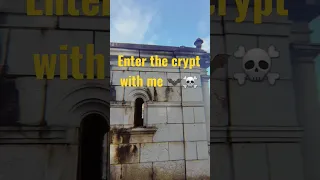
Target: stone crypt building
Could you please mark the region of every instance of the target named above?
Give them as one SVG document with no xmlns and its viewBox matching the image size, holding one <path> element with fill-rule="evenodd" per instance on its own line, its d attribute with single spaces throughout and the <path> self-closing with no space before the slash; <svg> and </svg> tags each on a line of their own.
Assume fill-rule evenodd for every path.
<svg viewBox="0 0 320 180">
<path fill-rule="evenodd" d="M 110 151 L 111 175 L 112 179 L 128 178 L 145 180 L 150 179 L 209 179 L 210 172 L 208 147 L 210 111 L 209 78 L 206 69 L 209 65 L 209 54 L 201 49 L 202 40 L 198 38 L 195 44 L 198 48 L 148 45 L 115 43 L 110 43 L 111 79 L 111 91 L 113 99 L 110 104 L 110 132 L 111 140 Z M 145 67 L 117 67 L 118 55 L 131 56 L 146 58 L 156 55 L 162 58 L 167 58 L 170 63 L 172 58 L 184 58 L 200 56 L 201 67 L 197 67 L 192 69 L 186 69 L 169 66 L 167 67 L 151 67 L 149 62 Z M 163 87 L 147 87 L 145 82 L 143 87 L 139 88 L 135 87 L 120 87 L 120 78 L 125 78 L 130 76 L 140 76 L 146 83 L 148 78 L 163 78 Z M 184 88 L 185 80 L 182 78 L 186 77 L 196 77 L 195 83 L 197 88 Z M 173 83 L 170 79 L 174 81 L 181 80 L 181 83 Z"/>
</svg>

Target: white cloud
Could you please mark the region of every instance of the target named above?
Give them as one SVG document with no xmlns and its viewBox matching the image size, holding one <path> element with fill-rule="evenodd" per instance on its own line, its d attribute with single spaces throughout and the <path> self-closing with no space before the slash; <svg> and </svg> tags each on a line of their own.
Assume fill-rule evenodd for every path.
<svg viewBox="0 0 320 180">
<path fill-rule="evenodd" d="M 200 34 L 204 34 L 208 33 L 208 28 L 210 28 L 209 22 L 206 22 L 202 20 L 200 21 L 199 22 L 197 26 L 197 29 Z"/>
<path fill-rule="evenodd" d="M 153 37 L 147 41 L 146 37 L 146 33 L 150 32 L 150 25 L 154 18 L 156 13 L 154 10 L 156 9 L 152 5 L 140 4 L 133 0 L 111 0 L 111 10 L 110 19 L 111 17 L 110 23 L 111 27 L 110 37 L 112 42 L 136 43 L 141 43 L 150 41 L 153 42 L 158 37 Z"/>
<path fill-rule="evenodd" d="M 208 52 L 209 54 L 210 52 L 210 36 L 205 37 L 207 38 L 203 38 L 204 43 L 202 45 L 202 49 Z"/>
</svg>

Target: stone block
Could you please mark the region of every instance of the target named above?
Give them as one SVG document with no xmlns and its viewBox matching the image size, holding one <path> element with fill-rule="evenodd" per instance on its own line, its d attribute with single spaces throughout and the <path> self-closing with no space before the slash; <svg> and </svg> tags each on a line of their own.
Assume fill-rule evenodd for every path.
<svg viewBox="0 0 320 180">
<path fill-rule="evenodd" d="M 260 36 L 259 39 L 259 48 L 266 50 L 272 45 L 275 46 L 276 50 L 279 51 L 279 55 L 280 54 L 278 58 L 272 58 L 271 63 L 271 67 L 270 72 L 275 73 L 279 73 L 280 77 L 280 79 L 292 79 L 292 60 L 290 57 L 290 51 L 289 49 L 290 39 L 289 39 L 285 37 L 268 37 Z"/>
<path fill-rule="evenodd" d="M 116 92 L 116 96 L 115 100 L 118 101 L 123 101 L 124 100 L 124 96 L 123 95 L 125 91 L 125 87 L 119 86 L 114 86 L 114 88 Z"/>
<path fill-rule="evenodd" d="M 112 85 L 121 85 L 120 82 L 121 79 L 128 78 L 130 76 L 138 76 L 139 74 L 139 72 L 125 71 L 112 71 L 111 73 Z"/>
<path fill-rule="evenodd" d="M 58 18 L 53 16 L 27 16 L 19 14 L 3 14 L 3 19 L 0 23 L 0 27 L 10 27 L 33 28 L 56 28 L 58 23 Z"/>
<path fill-rule="evenodd" d="M 223 28 L 221 24 L 221 22 L 217 21 L 211 21 L 210 24 L 210 30 L 211 28 L 210 34 L 213 35 L 222 35 L 223 33 Z"/>
<path fill-rule="evenodd" d="M 268 162 L 266 146 L 265 144 L 233 144 L 233 151 L 235 176 L 235 180 L 250 179 L 268 180 L 269 179 Z M 253 168 L 254 166 L 254 170 L 253 172 Z"/>
<path fill-rule="evenodd" d="M 152 168 L 152 163 L 140 163 L 138 164 L 123 164 L 122 167 L 122 180 L 130 180 L 134 179 L 138 180 L 139 179 L 144 180 L 151 179 L 153 175 Z"/>
<path fill-rule="evenodd" d="M 202 102 L 203 100 L 202 91 L 203 90 L 199 87 L 195 88 L 182 88 L 182 101 L 187 102 Z M 197 96 L 193 95 L 196 94 L 197 94 Z"/>
<path fill-rule="evenodd" d="M 153 138 L 153 141 L 156 142 L 162 142 L 179 141 L 183 141 L 183 128 L 182 124 L 158 124 L 157 127 L 158 129 Z"/>
<path fill-rule="evenodd" d="M 207 159 L 209 158 L 208 143 L 207 141 L 200 141 L 196 142 L 197 144 L 197 158 L 200 159 Z"/>
<path fill-rule="evenodd" d="M 149 82 L 152 83 L 155 81 L 153 81 L 155 78 L 157 82 L 159 80 L 157 79 L 162 79 L 163 86 L 167 86 L 168 85 L 166 73 L 162 72 L 139 72 L 140 76 L 143 80 L 143 82 L 144 86 L 151 87 L 153 87 L 152 84 L 149 84 L 152 86 L 148 86 L 148 80 L 149 78 Z"/>
<path fill-rule="evenodd" d="M 133 163 L 137 163 L 139 162 L 140 152 L 140 145 L 138 144 L 120 144 L 116 145 L 112 144 L 110 146 L 110 164 L 122 164 Z"/>
<path fill-rule="evenodd" d="M 10 42 L 8 56 L 8 74 L 21 75 L 34 75 L 36 74 L 34 62 L 34 54 L 48 54 L 50 55 L 55 54 L 59 57 L 63 53 L 67 54 L 71 54 L 72 47 L 79 47 L 80 54 L 82 54 L 84 58 L 88 55 L 87 50 L 88 44 L 92 44 L 93 36 L 93 32 L 75 31 L 67 31 L 45 30 L 34 30 L 20 29 L 16 29 L 11 31 L 10 36 Z M 85 75 L 87 71 L 86 58 L 80 60 L 79 72 Z M 57 58 L 55 69 L 55 74 L 58 75 L 60 74 L 60 63 L 59 58 Z M 72 61 L 68 61 L 67 68 L 68 74 L 72 76 Z M 68 49 L 67 51 L 60 50 L 60 45 L 67 45 Z M 39 76 L 41 75 L 39 72 Z"/>
<path fill-rule="evenodd" d="M 182 142 L 169 142 L 169 160 L 183 160 L 184 158 L 184 143 Z"/>
<path fill-rule="evenodd" d="M 281 16 L 277 13 L 277 9 L 273 7 L 272 12 L 269 16 L 262 16 L 262 23 L 275 24 L 285 24 L 289 23 L 288 16 Z M 229 21 L 235 21 L 236 18 L 239 17 L 239 12 L 237 8 L 235 7 L 230 6 L 228 7 L 227 8 L 227 12 L 225 17 L 224 15 L 224 20 Z M 254 18 L 254 14 L 253 3 L 255 2 L 251 2 L 248 4 L 252 4 L 251 7 L 249 7 L 246 13 L 246 17 L 244 21 L 245 22 L 252 24 L 253 24 Z M 233 0 L 230 4 L 236 5 L 234 1 Z M 255 24 L 253 25 L 258 25 L 256 24 Z"/>
<path fill-rule="evenodd" d="M 167 161 L 165 162 L 157 162 L 153 163 L 153 179 L 156 180 L 162 180 L 185 179 L 185 162 L 183 161 Z"/>
<path fill-rule="evenodd" d="M 186 85 L 187 83 L 185 79 L 182 78 L 187 77 L 194 77 L 192 78 L 196 77 L 195 81 L 194 79 L 194 84 L 198 86 L 196 87 L 199 88 L 202 86 L 201 79 L 201 77 L 199 73 L 195 73 L 195 72 L 193 73 L 187 72 L 185 73 L 181 73 L 182 83 L 182 85 Z"/>
<path fill-rule="evenodd" d="M 176 85 L 171 84 L 173 83 L 168 82 L 168 86 L 182 86 L 182 83 L 185 81 L 181 78 L 183 78 L 180 73 L 176 73 L 168 72 L 167 75 L 167 79 L 172 79 L 170 80 L 177 81 L 179 79 L 181 79 L 181 82 L 176 84 Z"/>
<path fill-rule="evenodd" d="M 210 107 L 210 126 L 226 126 L 228 123 L 228 101 L 226 91 L 227 81 L 226 81 L 211 79 L 210 82 L 211 95 L 210 96 L 211 100 Z"/>
<path fill-rule="evenodd" d="M 186 141 L 202 141 L 207 140 L 206 127 L 206 125 L 204 124 L 184 124 L 184 136 Z"/>
<path fill-rule="evenodd" d="M 186 168 L 187 176 L 187 180 L 199 180 L 197 179 L 205 180 L 209 180 L 210 178 L 210 161 L 208 160 L 195 160 L 191 161 L 186 161 Z"/>
<path fill-rule="evenodd" d="M 166 142 L 162 143 L 149 143 L 141 144 L 141 151 L 140 158 L 140 162 L 152 162 L 163 161 L 167 161 L 169 160 L 169 156 L 168 143 Z"/>
<path fill-rule="evenodd" d="M 302 155 L 301 144 L 299 143 L 277 143 L 271 144 L 271 143 L 266 145 L 268 150 L 268 160 L 269 164 L 270 178 L 273 180 L 281 180 L 286 179 L 299 180 L 304 179 L 303 164 L 303 159 Z"/>
<path fill-rule="evenodd" d="M 0 55 L 1 53 L 0 58 L 0 65 L 3 65 L 5 62 L 6 57 L 8 48 L 7 45 L 7 41 L 9 38 L 9 29 L 0 29 L 0 37 L 1 35 L 0 44 Z"/>
<path fill-rule="evenodd" d="M 167 58 L 168 60 L 168 64 L 171 63 L 170 59 L 174 57 L 174 56 L 173 52 L 167 51 L 155 51 L 153 50 L 149 51 L 141 50 L 140 53 L 140 57 L 149 58 L 152 56 L 155 58 L 156 54 L 159 58 L 164 59 L 162 58 Z"/>
<path fill-rule="evenodd" d="M 112 180 L 121 180 L 122 175 L 121 172 L 121 166 L 123 165 L 110 165 L 110 176 Z"/>
<path fill-rule="evenodd" d="M 183 107 L 183 122 L 186 123 L 193 123 L 195 122 L 194 118 L 194 114 L 193 107 Z"/>
<path fill-rule="evenodd" d="M 225 32 L 228 34 L 235 34 L 254 35 L 264 35 L 285 36 L 289 36 L 291 32 L 291 25 L 289 24 L 269 24 L 265 23 L 259 24 L 254 24 L 250 22 L 237 23 L 235 22 L 226 22 L 225 25 Z M 247 30 L 250 29 L 249 31 Z"/>
<path fill-rule="evenodd" d="M 153 88 L 154 100 L 160 102 L 180 102 L 181 100 L 181 88 L 179 87 L 160 87 L 156 88 Z"/>
<path fill-rule="evenodd" d="M 134 123 L 134 111 L 132 107 L 127 107 L 125 108 L 124 109 L 124 119 L 123 124 L 126 125 L 133 125 Z"/>
<path fill-rule="evenodd" d="M 210 55 L 212 60 L 216 55 L 221 54 L 226 54 L 225 45 L 224 36 L 220 36 L 216 35 L 212 36 L 211 34 L 210 39 Z M 222 65 L 222 67 L 218 67 L 214 65 L 214 62 L 211 62 L 210 69 L 210 76 L 212 79 L 216 79 L 223 80 L 227 79 L 227 63 L 226 65 Z"/>
<path fill-rule="evenodd" d="M 23 147 L 15 145 L 4 145 L 6 146 L 1 146 L 0 151 L 1 154 L 6 154 L 6 156 L 0 156 L 0 173 L 2 178 L 7 179 L 51 179 L 49 178 L 58 179 L 76 179 L 76 173 L 77 166 L 75 162 L 77 162 L 77 153 L 78 147 L 76 146 L 46 145 L 48 146 L 34 145 L 28 145 Z M 19 173 L 12 173 L 12 169 L 20 169 Z M 34 163 L 31 167 L 30 162 Z"/>
<path fill-rule="evenodd" d="M 119 125 L 124 124 L 124 114 L 125 108 L 110 108 L 110 125 Z"/>
<path fill-rule="evenodd" d="M 147 121 L 148 125 L 157 124 L 167 123 L 167 115 L 166 108 L 164 107 L 149 107 L 147 110 L 148 117 Z"/>
<path fill-rule="evenodd" d="M 210 151 L 210 166 L 211 176 L 209 176 L 213 179 L 220 180 L 233 180 L 232 177 L 232 167 L 231 162 L 232 162 L 230 158 L 231 157 L 230 152 L 231 152 L 228 144 L 223 144 L 217 143 L 219 144 L 211 144 Z"/>
<path fill-rule="evenodd" d="M 94 32 L 95 40 L 94 38 L 95 50 L 95 54 L 102 54 L 104 57 L 105 75 L 105 76 L 110 78 L 111 77 L 110 66 L 110 50 L 109 52 L 110 46 L 110 33 L 108 32 Z M 109 26 L 109 22 L 108 24 L 105 26 Z M 80 22 L 79 24 L 81 24 Z"/>
<path fill-rule="evenodd" d="M 186 156 L 186 160 L 196 160 L 197 158 L 197 143 L 195 142 L 185 142 L 185 148 Z"/>
<path fill-rule="evenodd" d="M 226 45 L 227 51 L 226 49 L 226 54 L 230 55 L 229 59 L 228 60 L 228 77 L 232 79 L 234 79 L 234 74 L 243 72 L 242 67 L 242 58 L 238 58 L 234 57 L 234 53 L 238 50 L 239 46 L 243 46 L 247 50 L 255 48 L 259 47 L 258 46 L 258 39 L 256 36 L 242 35 L 226 35 L 225 40 L 226 38 Z"/>
<path fill-rule="evenodd" d="M 147 135 L 144 134 L 140 135 L 131 135 L 130 138 L 130 143 L 149 143 L 153 142 L 153 134 Z"/>
<path fill-rule="evenodd" d="M 166 108 L 167 110 L 168 123 L 174 123 L 172 124 L 178 123 L 182 123 L 182 108 L 180 107 L 168 107 Z"/>
<path fill-rule="evenodd" d="M 110 31 L 110 18 L 108 17 L 75 17 L 61 16 L 63 17 L 59 17 L 59 28 L 66 29 L 75 29 L 94 30 L 99 30 Z M 104 43 L 108 44 L 110 43 L 106 42 Z"/>
<path fill-rule="evenodd" d="M 45 81 L 43 80 L 38 80 L 33 77 L 20 77 L 15 80 L 16 87 L 19 92 L 19 98 L 20 116 L 20 120 L 19 122 L 24 125 L 40 125 L 41 121 L 43 121 L 45 101 L 46 96 L 45 85 Z"/>
<path fill-rule="evenodd" d="M 13 178 L 14 179 L 20 179 L 24 178 L 37 179 L 44 179 L 45 175 L 42 173 L 45 169 L 45 165 L 46 153 L 45 148 L 37 147 L 24 147 L 24 148 L 16 146 L 2 146 L 0 149 L 1 154 L 6 154 L 5 156 L 1 156 L 1 160 L 0 169 L 1 178 L 9 179 Z M 18 173 L 12 173 L 12 168 L 23 170 Z M 26 163 L 31 161 L 35 163 L 31 167 L 29 163 Z"/>
<path fill-rule="evenodd" d="M 205 115 L 204 107 L 194 107 L 195 123 L 204 123 L 206 122 Z"/>
<path fill-rule="evenodd" d="M 291 81 L 279 80 L 274 86 L 270 86 L 269 82 L 256 83 L 248 81 L 245 85 L 239 86 L 237 81 L 230 81 L 230 101 L 232 105 L 230 110 L 233 124 L 235 126 L 299 126 L 296 116 L 295 108 L 295 98 L 293 90 L 293 86 Z M 243 102 L 246 102 L 246 106 L 243 105 Z"/>
</svg>

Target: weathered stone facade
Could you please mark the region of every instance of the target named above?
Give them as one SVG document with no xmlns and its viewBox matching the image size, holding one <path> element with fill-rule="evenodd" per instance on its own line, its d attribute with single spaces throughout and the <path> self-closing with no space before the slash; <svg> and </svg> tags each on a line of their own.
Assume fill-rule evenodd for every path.
<svg viewBox="0 0 320 180">
<path fill-rule="evenodd" d="M 201 102 L 192 95 L 184 97 L 183 93 L 177 96 L 166 96 L 165 91 L 156 88 L 157 96 L 157 103 L 148 103 L 147 118 L 150 125 L 145 128 L 128 131 L 131 123 L 128 114 L 132 111 L 129 102 L 135 97 L 125 93 L 127 88 L 120 88 L 113 84 L 114 89 L 110 88 L 110 82 L 117 82 L 107 73 L 105 80 L 61 80 L 57 77 L 53 80 L 35 80 L 32 53 L 60 53 L 59 45 L 79 46 L 82 52 L 86 44 L 94 43 L 96 52 L 104 55 L 107 61 L 109 57 L 109 17 L 29 17 L 25 16 L 25 0 L 7 1 L 1 0 L 0 5 L 0 34 L 0 65 L 5 65 L 1 70 L 0 99 L 0 179 L 55 180 L 77 180 L 79 157 L 79 131 L 82 119 L 89 113 L 99 113 L 112 128 L 110 155 L 110 159 L 106 158 L 105 165 L 112 164 L 110 169 L 112 178 L 130 179 L 137 177 L 172 179 L 172 173 L 178 173 L 177 177 L 190 177 L 208 173 L 208 160 L 205 152 L 206 136 L 196 128 L 204 130 L 203 113 L 199 113 L 207 102 Z M 233 78 L 233 73 L 241 71 L 239 59 L 229 58 L 228 67 L 217 69 L 211 75 L 211 178 L 217 180 L 320 180 L 319 136 L 318 107 L 314 76 L 314 63 L 313 59 L 319 50 L 319 46 L 309 43 L 309 30 L 306 24 L 315 17 L 310 7 L 303 9 L 305 2 L 300 1 L 289 9 L 290 17 L 280 17 L 274 11 L 272 15 L 263 19 L 264 24 L 256 25 L 252 24 L 252 10 L 248 11 L 247 21 L 239 24 L 233 22 L 237 12 L 232 3 L 228 4 L 227 16 L 223 18 L 211 17 L 211 56 L 218 54 L 232 54 L 240 44 L 248 49 L 258 47 L 265 48 L 272 44 L 276 46 L 282 55 L 273 61 L 272 72 L 280 72 L 280 78 L 273 87 L 266 83 L 258 83 L 246 82 L 246 86 L 239 86 Z M 177 73 L 159 68 L 155 71 L 147 67 L 140 70 L 145 75 L 149 72 L 172 74 Z M 152 88 L 146 96 L 153 101 L 156 93 Z M 113 73 L 122 74 L 121 68 L 111 67 Z M 153 117 L 152 114 L 164 114 L 166 118 Z M 168 85 L 171 94 L 176 92 L 173 86 Z M 109 115 L 109 107 L 114 112 L 123 112 Z M 115 93 L 117 99 L 111 99 L 110 93 Z M 85 65 L 81 63 L 81 72 L 85 72 Z M 44 8 L 42 3 L 37 1 L 37 6 Z M 191 118 L 192 113 L 199 118 Z M 109 72 L 109 66 L 106 65 L 106 72 Z M 107 155 L 110 148 L 105 148 Z M 313 8 L 320 8 L 313 4 Z M 196 74 L 201 74 L 199 69 Z"/>
<path fill-rule="evenodd" d="M 253 24 L 253 8 L 249 8 L 246 22 L 238 23 L 233 22 L 238 13 L 233 0 L 228 2 L 227 15 L 223 17 L 211 16 L 211 56 L 213 57 L 219 54 L 227 54 L 231 55 L 228 62 L 224 67 L 211 72 L 211 160 L 210 164 L 211 170 L 211 178 L 217 180 L 282 180 L 286 179 L 295 180 L 315 180 L 320 178 L 318 169 L 319 165 L 319 142 L 316 137 L 319 137 L 319 109 L 315 84 L 314 59 L 320 52 L 320 46 L 309 42 L 310 31 L 307 24 L 319 14 L 319 7 L 314 4 L 309 5 L 303 1 L 286 1 L 286 6 L 289 11 L 289 16 L 279 16 L 275 8 L 270 16 L 263 17 L 262 24 Z M 280 74 L 280 78 L 272 87 L 267 80 L 260 82 L 246 81 L 245 85 L 239 85 L 234 77 L 235 73 L 243 72 L 241 60 L 232 56 L 239 46 L 243 46 L 248 50 L 255 48 L 267 49 L 270 45 L 274 45 L 280 53 L 280 57 L 272 60 L 271 72 Z"/>
<path fill-rule="evenodd" d="M 172 57 L 191 57 L 200 56 L 202 62 L 210 60 L 208 55 L 205 51 L 195 48 L 146 45 L 111 43 L 111 85 L 114 98 L 111 104 L 110 114 L 111 136 L 112 138 L 110 147 L 111 155 L 111 178 L 116 180 L 125 179 L 157 179 L 161 180 L 182 179 L 209 179 L 210 173 L 207 130 L 206 127 L 210 117 L 206 117 L 205 110 L 204 98 L 209 99 L 209 90 L 207 74 L 204 69 L 197 67 L 193 69 L 186 69 L 169 66 L 167 67 L 151 67 L 149 62 L 145 67 L 117 67 L 117 61 L 118 55 L 141 57 L 148 57 L 156 55 L 162 58 L 166 58 L 171 62 Z M 124 78 L 138 75 L 145 80 L 143 81 L 147 83 L 147 78 L 163 78 L 163 87 L 147 87 L 146 83 L 141 88 L 133 87 L 120 87 L 120 78 Z M 144 102 L 143 123 L 143 127 L 134 127 L 134 116 L 136 107 L 134 103 L 138 98 L 142 98 Z M 198 88 L 184 88 L 184 76 L 198 77 L 195 83 Z M 172 84 L 168 79 L 175 81 L 180 79 L 182 83 Z"/>
<path fill-rule="evenodd" d="M 74 180 L 82 176 L 84 180 L 86 175 L 78 171 L 80 162 L 79 145 L 79 131 L 84 118 L 90 114 L 98 114 L 104 118 L 97 119 L 96 124 L 104 124 L 106 129 L 109 123 L 110 93 L 109 62 L 105 64 L 105 80 L 73 80 L 71 74 L 71 64 L 68 70 L 70 76 L 68 80 L 61 80 L 58 76 L 51 80 L 37 80 L 35 74 L 33 54 L 37 53 L 46 54 L 59 54 L 63 53 L 70 54 L 72 46 L 79 46 L 82 54 L 86 56 L 85 48 L 87 44 L 95 44 L 95 54 L 104 54 L 105 62 L 109 61 L 109 44 L 110 38 L 109 17 L 102 17 L 38 16 L 26 16 L 26 0 L 11 1 L 1 0 L 0 5 L 1 14 L 0 19 L 0 64 L 4 66 L 1 73 L 0 98 L 0 179 L 18 179 L 47 180 L 51 179 L 60 180 Z M 101 174 L 99 168 L 93 168 L 92 179 L 98 179 Z M 81 60 L 80 72 L 86 73 L 85 60 Z M 44 1 L 36 1 L 37 9 L 44 9 Z M 59 45 L 68 45 L 68 51 L 59 51 Z M 105 165 L 110 164 L 105 157 Z M 86 167 L 83 172 L 88 171 L 90 167 Z M 76 7 L 81 7 L 80 0 Z M 55 74 L 59 74 L 58 66 Z M 110 151 L 107 146 L 104 151 Z M 89 149 L 83 149 L 84 153 Z"/>
</svg>

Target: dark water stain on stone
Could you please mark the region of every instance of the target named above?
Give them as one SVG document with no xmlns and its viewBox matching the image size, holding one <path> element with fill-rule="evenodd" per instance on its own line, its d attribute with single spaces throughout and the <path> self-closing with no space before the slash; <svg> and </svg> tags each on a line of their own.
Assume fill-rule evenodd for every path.
<svg viewBox="0 0 320 180">
<path fill-rule="evenodd" d="M 152 94 L 149 88 L 148 89 L 147 87 L 146 92 L 148 95 L 151 101 L 152 99 Z"/>
<path fill-rule="evenodd" d="M 168 100 L 169 102 L 170 92 L 173 92 L 173 89 L 170 87 L 166 87 L 165 94 L 165 99 L 166 103 Z"/>
<path fill-rule="evenodd" d="M 116 156 L 117 158 L 119 163 L 122 164 L 129 162 L 134 155 L 135 157 L 138 151 L 138 149 L 136 145 L 132 144 L 122 144 L 118 146 L 116 150 Z"/>
<path fill-rule="evenodd" d="M 158 101 L 158 95 L 156 87 L 154 87 L 154 101 Z"/>
</svg>

